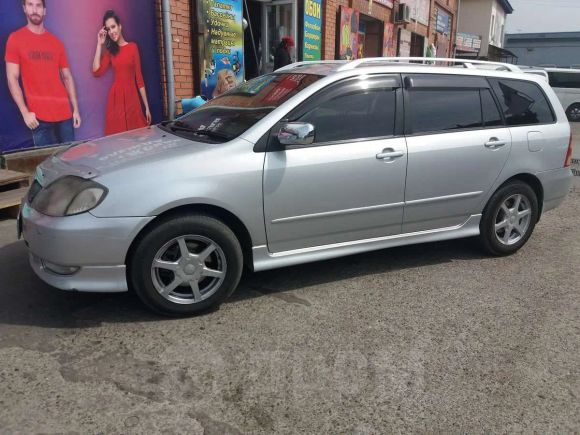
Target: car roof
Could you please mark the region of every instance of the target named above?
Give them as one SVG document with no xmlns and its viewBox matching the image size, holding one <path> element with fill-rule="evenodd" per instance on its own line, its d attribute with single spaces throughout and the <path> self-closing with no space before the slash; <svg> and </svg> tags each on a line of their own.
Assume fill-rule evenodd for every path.
<svg viewBox="0 0 580 435">
<path fill-rule="evenodd" d="M 382 57 L 380 58 L 365 58 L 352 61 L 339 60 L 300 62 L 288 65 L 275 71 L 277 73 L 292 73 L 313 74 L 325 76 L 337 75 L 344 76 L 357 75 L 368 73 L 390 72 L 395 73 L 426 73 L 483 76 L 488 76 L 504 78 L 518 78 L 523 80 L 540 82 L 546 80 L 539 75 L 527 74 L 515 65 L 495 62 L 478 61 L 459 59 L 427 58 L 408 58 L 400 57 L 392 58 Z"/>
</svg>

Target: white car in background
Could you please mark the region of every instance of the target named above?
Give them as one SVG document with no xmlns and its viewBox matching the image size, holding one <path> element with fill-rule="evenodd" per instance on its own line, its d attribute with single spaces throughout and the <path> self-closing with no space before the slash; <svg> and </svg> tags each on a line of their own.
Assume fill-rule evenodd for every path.
<svg viewBox="0 0 580 435">
<path fill-rule="evenodd" d="M 549 78 L 549 83 L 554 90 L 566 112 L 567 117 L 569 121 L 574 122 L 580 121 L 580 69 L 552 68 L 545 68 Z"/>
</svg>

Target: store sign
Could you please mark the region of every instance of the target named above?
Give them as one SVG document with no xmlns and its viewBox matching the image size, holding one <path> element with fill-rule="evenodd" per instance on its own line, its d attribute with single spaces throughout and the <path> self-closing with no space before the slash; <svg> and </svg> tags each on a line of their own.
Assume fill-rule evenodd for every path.
<svg viewBox="0 0 580 435">
<path fill-rule="evenodd" d="M 21 0 L 1 0 L 0 13 L 0 50 L 3 60 L 0 71 L 0 153 L 103 137 L 107 130 L 122 131 L 147 125 L 147 115 L 139 89 L 145 88 L 152 123 L 162 121 L 163 104 L 156 11 L 155 3 L 138 0 L 97 1 L 93 0 L 46 0 L 46 13 L 43 23 L 47 33 L 35 36 L 23 27 L 27 24 Z M 112 7 L 122 23 L 122 34 L 131 44 L 120 48 L 116 62 L 104 43 L 100 46 L 102 61 L 97 74 L 93 75 L 92 66 L 96 52 L 97 34 L 103 27 L 104 13 Z M 52 124 L 45 131 L 29 129 L 7 86 L 6 64 L 17 66 L 20 72 L 20 85 L 28 111 L 35 113 L 36 119 Z M 78 117 L 72 113 L 73 99 L 62 82 L 61 71 L 68 68 L 74 80 L 78 107 Z M 71 122 L 74 127 L 61 134 L 54 124 L 60 121 Z"/>
<path fill-rule="evenodd" d="M 463 33 L 457 33 L 457 40 L 456 38 L 457 49 L 461 51 L 474 52 L 478 52 L 481 47 L 481 37 L 477 35 L 473 34 Z"/>
<path fill-rule="evenodd" d="M 398 57 L 410 57 L 411 53 L 411 46 L 412 32 L 404 29 L 399 29 L 399 34 Z"/>
<path fill-rule="evenodd" d="M 305 61 L 313 61 L 321 59 L 322 24 L 322 0 L 305 0 L 304 15 L 304 24 L 303 59 Z"/>
<path fill-rule="evenodd" d="M 243 30 L 242 23 L 242 0 L 202 0 L 201 5 L 199 27 L 204 36 L 200 48 L 201 88 L 202 95 L 209 99 L 213 98 L 222 94 L 244 81 Z"/>
<path fill-rule="evenodd" d="M 383 50 L 383 56 L 388 57 L 392 57 L 396 56 L 396 51 L 394 29 L 394 24 L 390 23 L 385 23 L 384 26 Z"/>
<path fill-rule="evenodd" d="M 359 12 L 353 10 L 353 9 L 341 6 L 340 9 L 340 22 L 339 45 L 339 51 L 338 56 L 340 60 L 352 60 L 357 58 L 358 42 L 359 16 Z"/>
<path fill-rule="evenodd" d="M 443 10 L 438 9 L 437 13 L 436 30 L 439 33 L 449 35 L 451 28 L 451 16 Z"/>
</svg>

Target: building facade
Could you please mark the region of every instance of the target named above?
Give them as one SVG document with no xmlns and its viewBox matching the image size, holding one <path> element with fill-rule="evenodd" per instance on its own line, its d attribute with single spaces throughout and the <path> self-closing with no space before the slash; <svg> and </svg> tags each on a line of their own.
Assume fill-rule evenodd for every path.
<svg viewBox="0 0 580 435">
<path fill-rule="evenodd" d="M 496 61 L 509 61 L 513 57 L 512 54 L 504 49 L 504 43 L 505 29 L 507 18 L 514 10 L 508 0 L 461 0 L 459 16 L 459 30 L 461 39 L 458 44 L 458 56 L 468 58 L 472 57 Z M 465 39 L 468 39 L 476 44 L 464 44 Z"/>
<path fill-rule="evenodd" d="M 355 59 L 362 57 L 393 56 L 421 56 L 454 57 L 458 21 L 458 0 L 245 0 L 239 0 L 243 8 L 244 27 L 243 34 L 243 48 L 244 78 L 249 79 L 273 70 L 275 50 L 283 37 L 291 37 L 296 44 L 291 50 L 292 61 L 309 60 Z M 207 32 L 200 20 L 201 0 L 171 0 L 171 30 L 176 107 L 177 114 L 181 111 L 180 100 L 203 93 L 201 84 L 208 67 L 199 48 L 207 43 Z M 158 12 L 159 34 L 164 91 L 168 91 L 164 57 L 166 43 L 163 39 L 161 0 L 156 0 Z M 219 4 L 218 0 L 208 0 L 212 3 Z"/>
<path fill-rule="evenodd" d="M 580 67 L 580 32 L 558 32 L 556 33 L 530 33 L 510 34 L 506 35 L 506 42 L 505 47 L 512 52 L 518 57 L 518 63 L 522 65 L 538 66 L 571 67 L 577 68 Z"/>
</svg>

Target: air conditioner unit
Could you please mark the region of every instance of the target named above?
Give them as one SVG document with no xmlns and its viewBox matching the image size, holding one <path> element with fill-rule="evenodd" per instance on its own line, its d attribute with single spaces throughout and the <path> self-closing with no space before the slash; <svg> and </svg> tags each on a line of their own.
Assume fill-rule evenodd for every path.
<svg viewBox="0 0 580 435">
<path fill-rule="evenodd" d="M 411 22 L 410 15 L 410 6 L 404 3 L 400 3 L 397 11 L 395 15 L 395 22 L 400 23 L 409 23 Z"/>
</svg>

